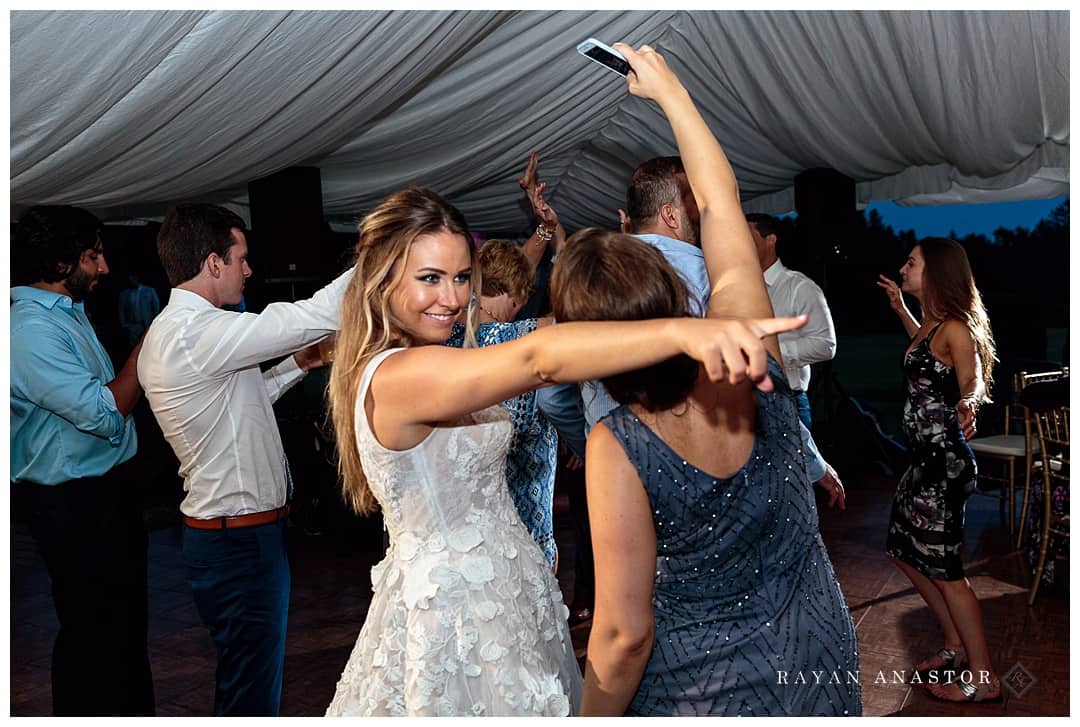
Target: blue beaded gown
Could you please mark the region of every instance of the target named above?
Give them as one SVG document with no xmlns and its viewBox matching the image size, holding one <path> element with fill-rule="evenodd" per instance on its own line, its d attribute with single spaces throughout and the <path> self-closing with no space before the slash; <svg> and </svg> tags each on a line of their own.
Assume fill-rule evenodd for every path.
<svg viewBox="0 0 1080 727">
<path fill-rule="evenodd" d="M 861 715 L 857 644 L 853 622 L 819 532 L 813 488 L 806 475 L 795 404 L 780 367 L 770 356 L 768 369 L 776 390 L 759 393 L 755 443 L 746 465 L 730 478 L 717 478 L 688 464 L 624 405 L 603 420 L 623 447 L 641 479 L 652 507 L 657 546 L 656 573 L 652 601 L 656 625 L 652 654 L 627 714 L 649 716 Z"/>
</svg>

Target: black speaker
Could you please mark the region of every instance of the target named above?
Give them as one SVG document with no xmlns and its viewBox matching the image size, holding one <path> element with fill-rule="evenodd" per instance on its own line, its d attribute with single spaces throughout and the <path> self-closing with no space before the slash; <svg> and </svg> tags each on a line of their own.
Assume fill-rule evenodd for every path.
<svg viewBox="0 0 1080 727">
<path fill-rule="evenodd" d="M 249 183 L 248 188 L 252 227 L 249 245 L 254 276 L 267 281 L 321 277 L 323 273 L 327 228 L 323 215 L 320 169 L 313 167 L 291 167 Z"/>
<path fill-rule="evenodd" d="M 794 197 L 799 226 L 806 228 L 826 230 L 849 225 L 852 215 L 856 212 L 855 181 L 831 168 L 815 168 L 804 171 L 795 177 Z"/>
<path fill-rule="evenodd" d="M 821 268 L 829 259 L 844 258 L 849 254 L 852 241 L 854 223 L 857 215 L 854 180 L 834 170 L 825 168 L 814 168 L 801 173 L 795 177 L 795 203 L 797 215 L 796 228 L 802 248 L 799 252 L 814 271 L 803 270 L 816 279 L 824 272 Z"/>
</svg>

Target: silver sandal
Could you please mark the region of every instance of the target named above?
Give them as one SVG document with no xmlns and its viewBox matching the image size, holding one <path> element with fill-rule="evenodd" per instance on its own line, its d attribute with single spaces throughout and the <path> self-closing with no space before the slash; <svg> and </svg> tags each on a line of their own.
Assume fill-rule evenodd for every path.
<svg viewBox="0 0 1080 727">
<path fill-rule="evenodd" d="M 982 689 L 970 682 L 959 680 L 954 682 L 960 691 L 963 698 L 958 700 L 940 696 L 935 689 L 930 689 L 930 694 L 939 701 L 956 702 L 989 703 L 1001 703 L 1003 699 L 1000 680 L 995 678 Z M 992 695 L 981 699 L 976 697 L 988 693 Z"/>
<path fill-rule="evenodd" d="M 943 661 L 940 666 L 928 667 L 920 670 L 914 667 L 912 669 L 913 676 L 917 675 L 920 683 L 927 683 L 930 672 L 940 672 L 946 670 L 957 670 L 961 667 L 965 666 L 967 662 L 957 658 L 961 655 L 958 651 L 943 647 L 934 655 Z"/>
</svg>

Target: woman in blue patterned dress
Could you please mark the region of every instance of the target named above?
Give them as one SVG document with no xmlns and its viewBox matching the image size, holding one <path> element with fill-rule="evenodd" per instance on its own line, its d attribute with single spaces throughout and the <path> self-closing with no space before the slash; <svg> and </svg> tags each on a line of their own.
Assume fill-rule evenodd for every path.
<svg viewBox="0 0 1080 727">
<path fill-rule="evenodd" d="M 901 479 L 892 506 L 886 548 L 891 559 L 912 582 L 938 620 L 943 632 L 944 646 L 913 669 L 919 674 L 911 683 L 925 683 L 935 697 L 948 701 L 1000 701 L 1001 689 L 989 658 L 979 602 L 964 574 L 961 561 L 965 500 L 975 490 L 977 472 L 974 455 L 965 442 L 974 435 L 976 410 L 987 398 L 995 355 L 989 323 L 963 247 L 953 240 L 927 237 L 914 247 L 901 270 L 902 286 L 881 275 L 879 282 L 911 340 L 903 360 L 908 392 L 904 413 L 904 428 L 908 439 L 911 464 Z M 919 323 L 904 304 L 902 291 L 919 300 L 923 320 Z M 938 672 L 935 684 L 928 684 L 931 672 Z M 955 669 L 956 675 L 947 677 L 945 670 Z"/>
<path fill-rule="evenodd" d="M 513 434 L 506 461 L 506 477 L 511 496 L 523 523 L 542 550 L 550 565 L 555 568 L 557 553 L 553 525 L 553 494 L 558 451 L 558 439 L 555 427 L 544 415 L 538 403 L 537 391 L 533 390 L 504 401 L 502 405 L 511 415 Z M 530 319 L 515 321 L 515 317 L 530 295 L 533 271 L 530 263 L 518 246 L 507 240 L 488 240 L 478 251 L 478 263 L 482 273 L 482 287 L 478 303 L 477 344 L 482 347 L 514 340 L 552 322 L 551 318 Z M 447 345 L 462 347 L 465 336 L 465 325 L 456 324 Z"/>
<path fill-rule="evenodd" d="M 587 446 L 586 476 L 596 575 L 596 604 L 586 666 L 582 715 L 860 715 L 861 706 L 855 629 L 819 532 L 814 492 L 804 465 L 795 404 L 783 374 L 776 338 L 766 339 L 768 386 L 709 380 L 694 361 L 679 356 L 641 370 L 604 379 L 604 386 L 621 405 L 591 430 Z M 707 318 L 769 315 L 772 310 L 731 167 L 683 86 L 655 50 L 616 45 L 633 67 L 627 81 L 631 94 L 656 101 L 670 121 L 701 216 L 701 243 L 712 289 Z M 554 310 L 558 321 L 691 316 L 686 285 L 658 250 L 630 236 L 596 229 L 575 234 L 557 260 L 552 280 Z"/>
</svg>

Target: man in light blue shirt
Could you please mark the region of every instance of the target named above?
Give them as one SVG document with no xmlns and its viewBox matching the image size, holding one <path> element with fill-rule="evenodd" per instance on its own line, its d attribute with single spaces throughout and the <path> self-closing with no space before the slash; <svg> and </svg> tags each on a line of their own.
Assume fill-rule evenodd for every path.
<svg viewBox="0 0 1080 727">
<path fill-rule="evenodd" d="M 699 211 L 681 160 L 678 156 L 654 158 L 641 163 L 634 171 L 626 196 L 627 209 L 619 214 L 623 230 L 658 249 L 682 277 L 691 293 L 690 309 L 695 315 L 704 316 L 711 294 L 711 288 L 703 254 L 699 244 Z M 800 425 L 800 431 L 807 454 L 807 470 L 810 481 L 820 484 L 827 491 L 837 494 L 843 508 L 843 488 L 835 472 L 821 456 L 808 430 Z M 617 406 L 599 381 L 582 382 L 581 390 L 586 422 L 589 429 Z"/>
<path fill-rule="evenodd" d="M 48 568 L 60 627 L 53 652 L 52 673 L 53 710 L 56 715 L 152 715 L 155 709 L 147 646 L 147 543 L 136 479 L 129 463 L 137 450 L 136 433 L 130 414 L 142 394 L 136 375 L 137 347 L 117 375 L 86 314 L 83 301 L 108 271 L 100 236 L 100 223 L 91 213 L 72 207 L 34 207 L 23 215 L 13 236 L 10 349 L 10 452 L 13 494 L 25 501 L 30 515 L 30 529 Z"/>
<path fill-rule="evenodd" d="M 111 360 L 100 343 L 87 316 L 83 300 L 76 301 L 68 295 L 31 285 L 12 287 L 11 330 L 11 476 L 14 481 L 53 485 L 87 476 L 100 476 L 135 455 L 137 442 L 133 418 L 122 413 L 108 383 L 116 379 Z"/>
<path fill-rule="evenodd" d="M 627 213 L 621 213 L 623 230 L 657 248 L 680 274 L 692 295 L 690 310 L 697 316 L 704 316 L 711 290 L 702 251 L 698 243 L 698 229 L 700 222 L 697 206 L 680 157 L 658 157 L 643 162 L 635 169 L 627 194 Z M 581 383 L 581 391 L 587 428 L 591 428 L 618 405 L 597 380 Z"/>
</svg>

